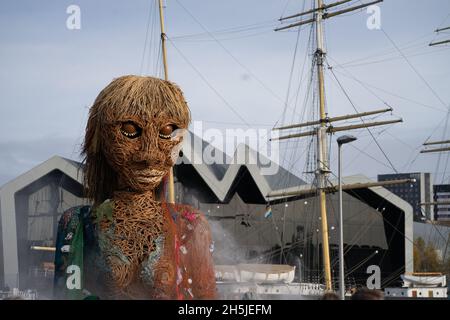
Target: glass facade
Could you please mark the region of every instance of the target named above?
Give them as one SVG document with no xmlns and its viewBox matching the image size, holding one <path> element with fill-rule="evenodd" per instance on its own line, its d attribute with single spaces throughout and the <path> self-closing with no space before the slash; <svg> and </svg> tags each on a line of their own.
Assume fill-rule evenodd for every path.
<svg viewBox="0 0 450 320">
<path fill-rule="evenodd" d="M 378 175 L 378 181 L 383 181 L 405 179 L 416 179 L 414 183 L 390 185 L 383 186 L 413 206 L 414 218 L 415 221 L 421 221 L 426 218 L 433 219 L 430 206 L 422 206 L 421 203 L 427 202 L 431 202 L 433 198 L 431 194 L 432 193 L 431 182 L 431 178 L 429 173 L 402 173 L 398 174 L 386 174 Z"/>
<path fill-rule="evenodd" d="M 438 202 L 443 201 L 450 201 L 450 184 L 443 184 L 441 185 L 434 185 L 434 201 Z M 450 205 L 435 205 L 434 208 L 435 219 L 439 221 L 450 221 Z"/>
</svg>

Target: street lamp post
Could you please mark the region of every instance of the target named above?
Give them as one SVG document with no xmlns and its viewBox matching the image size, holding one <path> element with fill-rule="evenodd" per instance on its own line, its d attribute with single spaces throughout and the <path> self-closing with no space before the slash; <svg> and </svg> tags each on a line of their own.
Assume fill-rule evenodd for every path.
<svg viewBox="0 0 450 320">
<path fill-rule="evenodd" d="M 342 145 L 355 141 L 357 138 L 353 136 L 349 135 L 345 135 L 337 138 L 338 148 L 338 175 L 339 203 L 339 288 L 340 296 L 341 300 L 345 300 L 345 292 L 344 269 L 344 253 L 343 230 L 343 217 L 342 184 Z"/>
</svg>

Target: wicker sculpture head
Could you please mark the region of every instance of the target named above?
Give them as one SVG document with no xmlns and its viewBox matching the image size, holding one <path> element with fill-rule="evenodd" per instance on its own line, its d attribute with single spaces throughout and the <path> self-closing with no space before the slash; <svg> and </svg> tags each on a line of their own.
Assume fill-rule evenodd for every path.
<svg viewBox="0 0 450 320">
<path fill-rule="evenodd" d="M 162 179 L 173 165 L 178 154 L 182 138 L 180 129 L 186 129 L 190 121 L 190 113 L 181 91 L 178 87 L 170 82 L 151 77 L 129 76 L 123 76 L 112 81 L 98 96 L 90 111 L 83 151 L 85 158 L 85 181 L 88 188 L 88 197 L 94 201 L 94 205 L 112 197 L 114 191 L 124 190 L 138 192 L 144 192 L 153 190 L 160 184 Z"/>
</svg>

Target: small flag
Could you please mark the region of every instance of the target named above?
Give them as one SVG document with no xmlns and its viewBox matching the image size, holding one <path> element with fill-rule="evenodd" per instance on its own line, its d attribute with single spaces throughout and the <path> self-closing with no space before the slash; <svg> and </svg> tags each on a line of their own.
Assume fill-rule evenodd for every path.
<svg viewBox="0 0 450 320">
<path fill-rule="evenodd" d="M 266 211 L 264 215 L 265 218 L 268 218 L 272 216 L 272 210 L 270 205 L 267 205 L 266 207 Z"/>
</svg>

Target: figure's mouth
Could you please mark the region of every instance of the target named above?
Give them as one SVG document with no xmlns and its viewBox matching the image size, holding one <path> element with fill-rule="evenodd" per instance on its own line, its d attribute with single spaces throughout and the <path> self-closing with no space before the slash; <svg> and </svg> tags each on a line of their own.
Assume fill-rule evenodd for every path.
<svg viewBox="0 0 450 320">
<path fill-rule="evenodd" d="M 144 169 L 136 172 L 136 180 L 140 182 L 156 182 L 161 179 L 163 178 L 166 173 L 166 172 L 160 170 L 154 169 Z"/>
</svg>

